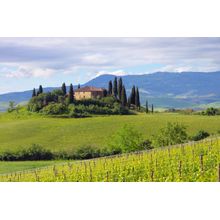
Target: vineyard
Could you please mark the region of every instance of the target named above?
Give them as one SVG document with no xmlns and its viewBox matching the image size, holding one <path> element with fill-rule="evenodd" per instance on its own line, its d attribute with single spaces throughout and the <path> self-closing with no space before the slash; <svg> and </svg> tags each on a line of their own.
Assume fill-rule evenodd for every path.
<svg viewBox="0 0 220 220">
<path fill-rule="evenodd" d="M 194 142 L 182 145 L 160 148 L 154 150 L 121 155 L 97 159 L 83 161 L 69 162 L 63 164 L 59 164 L 45 168 L 2 175 L 0 177 L 0 181 L 25 182 L 106 182 L 197 182 L 213 182 L 220 181 L 220 139 L 216 138 L 199 142 Z"/>
</svg>

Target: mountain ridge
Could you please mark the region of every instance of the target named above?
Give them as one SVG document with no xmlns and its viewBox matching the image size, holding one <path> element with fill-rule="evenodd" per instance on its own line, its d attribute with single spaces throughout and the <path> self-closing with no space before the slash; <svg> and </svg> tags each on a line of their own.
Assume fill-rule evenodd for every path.
<svg viewBox="0 0 220 220">
<path fill-rule="evenodd" d="M 220 79 L 220 71 L 216 71 L 214 72 L 158 72 L 147 74 L 131 75 L 127 75 L 119 76 L 108 74 L 104 74 L 96 77 L 81 86 L 90 86 L 103 87 L 107 88 L 109 80 L 113 80 L 115 76 L 116 77 L 121 77 L 128 93 L 133 85 L 139 86 L 141 101 L 143 106 L 147 98 L 150 103 L 154 103 L 157 107 L 174 108 L 184 108 L 191 107 L 208 104 L 220 101 L 220 89 L 219 85 Z M 13 92 L 0 95 L 0 103 L 14 101 L 17 103 L 29 100 L 33 91 L 31 90 L 20 92 Z M 60 87 L 45 87 L 43 91 L 51 91 Z"/>
</svg>

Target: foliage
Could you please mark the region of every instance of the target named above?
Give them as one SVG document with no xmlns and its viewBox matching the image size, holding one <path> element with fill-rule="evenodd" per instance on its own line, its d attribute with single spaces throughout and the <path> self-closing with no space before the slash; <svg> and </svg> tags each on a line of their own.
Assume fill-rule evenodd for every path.
<svg viewBox="0 0 220 220">
<path fill-rule="evenodd" d="M 8 113 L 9 111 L 9 113 L 14 111 L 15 109 L 15 102 L 14 101 L 10 101 L 9 104 Z"/>
<path fill-rule="evenodd" d="M 193 142 L 194 141 L 198 141 L 208 137 L 209 136 L 211 135 L 207 132 L 203 130 L 199 130 L 201 131 L 198 131 L 198 133 L 192 137 Z"/>
<path fill-rule="evenodd" d="M 174 144 L 178 144 L 186 142 L 186 141 L 188 138 L 187 131 L 186 133 L 186 128 L 184 125 L 177 123 L 171 123 L 169 122 L 166 126 L 159 131 L 157 135 L 154 135 L 153 140 L 154 144 L 156 147 L 173 145 Z"/>
<path fill-rule="evenodd" d="M 211 108 L 207 108 L 204 112 L 203 110 L 202 115 L 214 116 L 215 115 L 220 115 L 220 110 L 216 108 L 210 107 Z"/>
<path fill-rule="evenodd" d="M 201 129 L 206 131 L 211 134 L 216 134 L 220 127 L 220 116 L 211 117 L 209 116 L 193 115 L 171 114 L 167 113 L 143 114 L 142 113 L 135 115 L 116 115 L 81 118 L 61 118 L 49 117 L 46 115 L 30 112 L 23 107 L 18 114 L 16 112 L 0 114 L 0 138 L 1 142 L 0 147 L 0 152 L 2 152 L 9 149 L 14 151 L 21 147 L 29 146 L 33 143 L 36 143 L 46 147 L 52 150 L 63 150 L 67 151 L 82 146 L 86 146 L 90 144 L 100 147 L 108 147 L 108 142 L 110 137 L 125 124 L 129 124 L 136 130 L 142 133 L 144 138 L 151 140 L 151 137 L 159 132 L 160 128 L 165 127 L 168 121 L 172 123 L 177 122 L 186 126 L 188 135 L 193 136 Z"/>
<path fill-rule="evenodd" d="M 47 115 L 59 115 L 63 114 L 67 112 L 67 108 L 66 105 L 59 103 L 51 103 L 49 104 L 43 108 L 40 112 Z"/>
<path fill-rule="evenodd" d="M 122 153 L 123 152 L 130 152 L 139 150 L 143 150 L 142 146 L 143 140 L 142 134 L 132 127 L 128 125 L 124 125 L 121 129 L 117 131 L 110 141 L 110 145 L 112 149 L 120 149 Z"/>
<path fill-rule="evenodd" d="M 151 151 L 130 154 L 120 155 L 108 158 L 102 158 L 80 162 L 72 162 L 70 161 L 64 164 L 59 164 L 45 168 L 17 174 L 4 175 L 0 176 L 0 181 L 4 181 L 39 182 L 87 182 L 214 182 L 219 181 L 219 171 L 220 157 L 219 153 L 220 149 L 220 144 L 219 140 L 214 140 L 195 144 L 195 145 L 186 144 L 181 147 L 162 148 Z"/>
<path fill-rule="evenodd" d="M 15 152 L 9 151 L 3 152 L 0 156 L 0 160 L 5 161 L 23 161 L 30 160 L 28 161 L 43 160 L 49 160 L 53 159 L 53 155 L 51 151 L 43 148 L 39 145 L 33 144 L 31 147 L 24 149 L 20 151 Z"/>
</svg>

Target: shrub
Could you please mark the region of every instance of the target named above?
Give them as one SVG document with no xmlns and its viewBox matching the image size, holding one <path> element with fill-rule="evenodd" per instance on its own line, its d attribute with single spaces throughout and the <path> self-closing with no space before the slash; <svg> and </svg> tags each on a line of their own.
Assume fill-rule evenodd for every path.
<svg viewBox="0 0 220 220">
<path fill-rule="evenodd" d="M 76 150 L 74 154 L 74 159 L 80 159 L 78 160 L 88 159 L 95 158 L 100 156 L 100 154 L 99 150 L 94 147 L 90 146 L 83 146 L 85 147 L 81 147 Z"/>
<path fill-rule="evenodd" d="M 140 144 L 140 148 L 143 150 L 150 150 L 154 148 L 152 145 L 152 142 L 149 140 L 145 140 Z"/>
<path fill-rule="evenodd" d="M 61 103 L 50 103 L 41 110 L 42 113 L 48 115 L 58 115 L 63 114 L 67 112 L 67 108 L 66 105 L 65 105 Z"/>
<path fill-rule="evenodd" d="M 209 136 L 211 135 L 207 132 L 203 130 L 200 130 L 196 135 L 192 137 L 193 142 L 194 141 L 198 141 L 208 137 Z"/>
<path fill-rule="evenodd" d="M 153 142 L 156 147 L 168 146 L 171 145 L 183 143 L 188 139 L 188 136 L 186 132 L 186 128 L 184 125 L 177 123 L 168 123 L 165 127 L 160 130 L 158 134 L 153 137 Z"/>
<path fill-rule="evenodd" d="M 141 143 L 143 142 L 142 135 L 141 133 L 140 133 L 132 127 L 127 125 L 125 125 L 118 131 L 116 133 L 112 138 L 110 141 L 110 145 L 112 152 L 117 153 L 126 152 L 130 152 L 140 150 L 142 150 Z"/>
<path fill-rule="evenodd" d="M 216 108 L 211 107 L 209 108 L 207 108 L 204 112 L 203 110 L 202 114 L 205 115 L 211 116 L 218 115 L 220 114 L 220 110 Z"/>
<path fill-rule="evenodd" d="M 3 161 L 25 161 L 30 160 L 28 161 L 41 160 L 51 160 L 54 158 L 53 153 L 49 150 L 44 149 L 43 147 L 39 145 L 33 144 L 32 146 L 26 149 L 20 150 L 22 151 L 12 152 L 5 152 L 0 155 L 0 159 Z"/>
</svg>

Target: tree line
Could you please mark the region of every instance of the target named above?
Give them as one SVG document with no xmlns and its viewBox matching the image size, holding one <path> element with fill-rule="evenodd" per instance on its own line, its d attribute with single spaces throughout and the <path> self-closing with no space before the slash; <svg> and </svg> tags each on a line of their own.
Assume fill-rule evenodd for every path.
<svg viewBox="0 0 220 220">
<path fill-rule="evenodd" d="M 127 95 L 125 85 L 124 86 L 121 76 L 118 80 L 116 76 L 113 81 L 113 83 L 111 79 L 109 82 L 108 87 L 108 95 L 113 96 L 117 99 L 121 101 L 122 106 L 126 106 L 130 108 L 133 107 L 137 108 L 135 109 L 140 109 L 140 98 L 139 91 L 138 87 L 133 86 L 131 90 L 130 96 L 127 99 Z"/>
<path fill-rule="evenodd" d="M 108 86 L 108 90 L 104 89 L 103 94 L 104 97 L 108 96 L 112 96 L 116 99 L 119 100 L 122 106 L 125 107 L 132 108 L 130 107 L 140 110 L 140 98 L 139 91 L 138 87 L 133 86 L 131 90 L 130 96 L 127 99 L 127 95 L 125 85 L 124 86 L 121 76 L 118 80 L 116 76 L 113 81 L 113 83 L 111 79 L 109 82 Z M 61 91 L 63 96 L 68 96 L 68 103 L 70 104 L 74 103 L 74 91 L 73 84 L 70 84 L 69 91 L 68 93 L 67 90 L 66 85 L 64 82 L 61 87 Z M 35 88 L 34 88 L 32 93 L 32 97 L 34 97 L 39 95 L 43 93 L 43 88 L 41 84 L 37 92 Z M 80 83 L 78 86 L 78 90 L 80 87 Z"/>
</svg>

